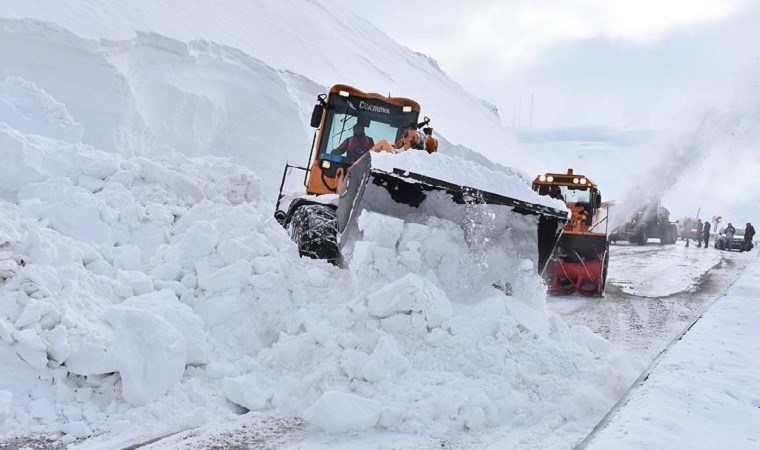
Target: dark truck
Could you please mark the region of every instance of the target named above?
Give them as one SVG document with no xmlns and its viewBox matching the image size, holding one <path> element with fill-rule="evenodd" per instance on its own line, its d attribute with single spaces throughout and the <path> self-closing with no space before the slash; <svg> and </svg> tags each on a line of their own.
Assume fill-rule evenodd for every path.
<svg viewBox="0 0 760 450">
<path fill-rule="evenodd" d="M 654 238 L 659 239 L 661 244 L 675 244 L 678 234 L 677 224 L 670 221 L 670 212 L 658 202 L 654 202 L 636 211 L 627 222 L 613 230 L 609 236 L 610 242 L 625 241 L 645 246 L 649 238 Z"/>
</svg>

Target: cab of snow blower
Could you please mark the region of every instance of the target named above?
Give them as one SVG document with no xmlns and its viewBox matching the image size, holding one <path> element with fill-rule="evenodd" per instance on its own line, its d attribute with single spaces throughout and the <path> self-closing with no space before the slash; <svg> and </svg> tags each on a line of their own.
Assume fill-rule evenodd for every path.
<svg viewBox="0 0 760 450">
<path fill-rule="evenodd" d="M 358 232 L 357 221 L 363 210 L 419 222 L 433 216 L 461 223 L 467 220 L 468 210 L 478 206 L 498 208 L 502 217 L 514 215 L 534 217 L 533 235 L 538 237 L 531 248 L 540 271 L 555 245 L 568 216 L 567 211 L 554 206 L 552 202 L 535 203 L 457 182 L 449 176 L 459 173 L 427 171 L 445 162 L 460 161 L 453 157 L 437 154 L 438 142 L 434 137 L 429 118 L 420 119 L 420 105 L 412 99 L 363 92 L 347 85 L 335 85 L 325 94 L 318 96 L 311 118 L 311 126 L 316 128 L 308 163 L 304 168 L 286 164 L 274 216 L 288 231 L 302 256 L 327 260 L 339 266 L 347 264 L 344 253 L 351 253 L 352 237 Z M 303 190 L 285 192 L 286 179 L 296 170 L 304 172 Z M 412 160 L 418 163 L 414 170 L 404 167 L 402 162 Z M 521 179 L 521 187 L 535 199 L 539 199 Z M 462 172 L 472 165 L 463 164 Z"/>
<path fill-rule="evenodd" d="M 574 173 L 572 168 L 565 173 L 547 173 L 537 176 L 533 182 L 533 189 L 540 194 L 564 201 L 571 212 L 571 218 L 565 226 L 556 248 L 547 265 L 544 275 L 552 293 L 568 295 L 576 292 L 586 296 L 602 296 L 605 288 L 609 258 L 609 245 L 607 237 L 607 215 L 601 199 L 601 193 L 596 184 L 588 177 Z"/>
</svg>

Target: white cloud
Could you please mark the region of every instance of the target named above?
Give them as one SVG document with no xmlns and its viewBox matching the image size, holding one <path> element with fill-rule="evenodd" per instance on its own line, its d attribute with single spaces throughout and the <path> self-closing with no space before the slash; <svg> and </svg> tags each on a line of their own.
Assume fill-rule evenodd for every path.
<svg viewBox="0 0 760 450">
<path fill-rule="evenodd" d="M 401 43 L 436 58 L 447 72 L 467 89 L 493 102 L 500 108 L 504 124 L 529 123 L 531 96 L 535 93 L 535 125 L 541 127 L 597 125 L 619 127 L 669 127 L 679 122 L 677 115 L 710 102 L 756 53 L 751 43 L 760 38 L 760 31 L 754 23 L 760 16 L 760 0 L 472 0 L 466 3 L 429 0 L 403 1 L 340 0 L 377 25 Z"/>
<path fill-rule="evenodd" d="M 606 38 L 646 44 L 655 42 L 668 32 L 681 27 L 718 21 L 730 16 L 750 4 L 750 0 L 547 0 L 541 1 L 523 0 L 511 1 L 477 0 L 464 3 L 449 4 L 424 2 L 418 8 L 428 14 L 394 14 L 386 18 L 381 12 L 374 20 L 392 34 L 403 35 L 402 41 L 441 60 L 447 66 L 456 69 L 485 61 L 504 71 L 540 60 L 544 52 L 553 45 L 594 38 Z"/>
</svg>

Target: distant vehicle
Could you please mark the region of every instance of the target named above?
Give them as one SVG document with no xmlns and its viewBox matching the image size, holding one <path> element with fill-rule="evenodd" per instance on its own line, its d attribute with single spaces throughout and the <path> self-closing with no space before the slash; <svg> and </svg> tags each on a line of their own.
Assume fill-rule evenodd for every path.
<svg viewBox="0 0 760 450">
<path fill-rule="evenodd" d="M 645 245 L 650 237 L 659 239 L 661 244 L 674 244 L 677 239 L 678 231 L 676 223 L 669 221 L 670 215 L 669 210 L 661 205 L 659 201 L 654 201 L 637 211 L 627 222 L 613 230 L 608 237 L 611 242 L 626 241 L 640 245 Z"/>
<path fill-rule="evenodd" d="M 744 237 L 745 231 L 744 229 L 736 228 L 736 232 L 731 240 L 730 246 L 724 232 L 725 229 L 721 229 L 717 238 L 714 245 L 716 249 L 723 250 L 735 250 L 744 251 Z"/>
<path fill-rule="evenodd" d="M 678 237 L 681 239 L 698 239 L 696 226 L 698 222 L 698 218 L 694 217 L 683 217 L 678 220 Z"/>
</svg>

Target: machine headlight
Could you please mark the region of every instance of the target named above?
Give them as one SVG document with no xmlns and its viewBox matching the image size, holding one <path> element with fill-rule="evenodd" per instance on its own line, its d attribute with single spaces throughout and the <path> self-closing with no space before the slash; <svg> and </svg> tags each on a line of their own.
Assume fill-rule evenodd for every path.
<svg viewBox="0 0 760 450">
<path fill-rule="evenodd" d="M 580 184 L 583 185 L 585 185 L 587 183 L 587 179 L 585 178 L 581 178 L 580 180 Z"/>
<path fill-rule="evenodd" d="M 349 97 L 349 92 L 344 90 L 340 90 L 339 93 L 340 96 L 345 97 Z"/>
<path fill-rule="evenodd" d="M 406 113 L 406 112 L 410 112 L 412 111 L 412 107 L 410 106 L 403 106 L 402 110 Z"/>
<path fill-rule="evenodd" d="M 578 184 L 579 183 L 579 179 L 577 178 L 573 178 L 573 182 L 574 184 Z"/>
<path fill-rule="evenodd" d="M 545 182 L 547 181 L 547 177 L 544 175 L 540 175 L 539 177 L 539 181 L 541 182 Z"/>
<path fill-rule="evenodd" d="M 331 166 L 331 164 L 329 160 L 323 160 L 322 163 L 322 168 L 327 169 L 329 169 Z"/>
<path fill-rule="evenodd" d="M 552 182 L 554 181 L 554 177 L 552 176 L 547 176 L 546 179 L 546 181 L 551 183 Z"/>
</svg>

